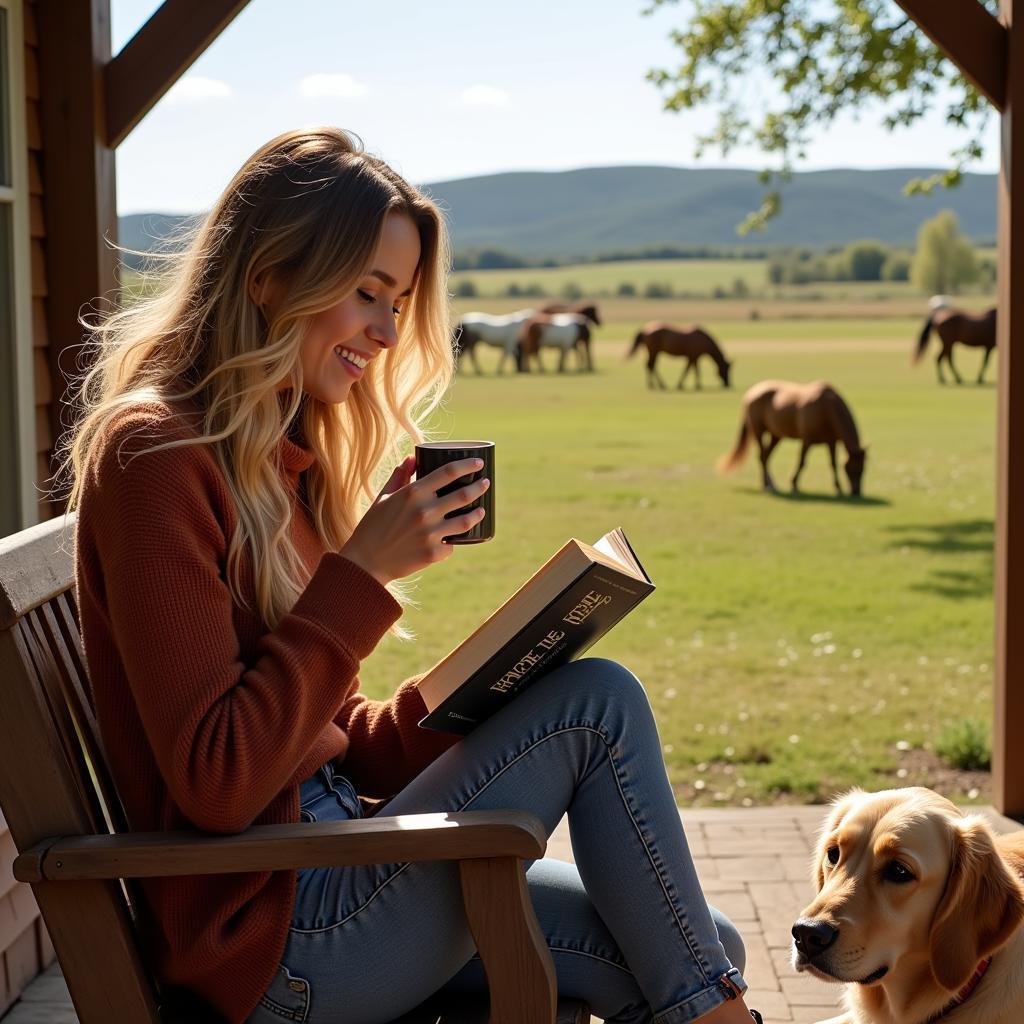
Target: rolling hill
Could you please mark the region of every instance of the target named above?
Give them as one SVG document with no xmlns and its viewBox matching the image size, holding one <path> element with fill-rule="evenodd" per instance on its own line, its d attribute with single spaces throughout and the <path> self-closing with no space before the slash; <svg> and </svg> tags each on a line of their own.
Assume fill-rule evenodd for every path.
<svg viewBox="0 0 1024 1024">
<path fill-rule="evenodd" d="M 456 251 L 494 247 L 532 259 L 590 259 L 610 252 L 659 246 L 840 245 L 871 237 L 892 244 L 912 244 L 921 222 L 945 207 L 956 211 L 963 233 L 977 241 L 991 241 L 996 235 L 996 175 L 968 174 L 959 189 L 937 190 L 933 196 L 903 196 L 902 187 L 910 177 L 930 175 L 930 169 L 831 170 L 799 173 L 781 187 L 783 210 L 765 231 L 742 238 L 735 232 L 746 213 L 758 206 L 764 190 L 754 170 L 622 166 L 555 172 L 514 172 L 433 183 L 423 186 L 447 212 Z M 145 251 L 182 221 L 186 215 L 141 213 L 120 218 L 122 246 Z"/>
</svg>

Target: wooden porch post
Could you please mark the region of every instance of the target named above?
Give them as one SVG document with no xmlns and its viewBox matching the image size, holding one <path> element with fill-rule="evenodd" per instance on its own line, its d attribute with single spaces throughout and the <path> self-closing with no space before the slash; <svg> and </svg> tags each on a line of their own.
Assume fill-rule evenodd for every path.
<svg viewBox="0 0 1024 1024">
<path fill-rule="evenodd" d="M 83 333 L 77 319 L 84 304 L 112 294 L 116 286 L 116 255 L 106 241 L 117 242 L 114 151 L 106 143 L 103 71 L 111 56 L 109 0 L 40 0 L 36 5 L 41 80 L 44 84 L 40 98 L 45 203 L 47 307 L 50 343 L 50 362 L 55 398 L 65 392 L 63 374 L 75 372 L 75 360 Z M 60 443 L 62 401 L 51 403 L 53 438 Z"/>
<path fill-rule="evenodd" d="M 998 185 L 998 368 L 994 610 L 995 636 L 993 695 L 993 801 L 1002 814 L 1024 817 L 1024 560 L 1024 475 L 1014 473 L 1012 460 L 1024 458 L 1024 366 L 1015 366 L 1016 348 L 1024 352 L 1024 298 L 1015 304 L 1014 297 L 1024 293 L 1024 199 L 1014 205 L 1012 183 L 1016 182 L 1019 197 L 1024 186 L 1024 20 L 1018 31 L 1013 30 L 1014 0 L 1001 0 L 1001 19 L 994 19 L 977 0 L 896 0 L 1002 114 L 1001 163 Z"/>
<path fill-rule="evenodd" d="M 1001 0 L 1001 19 L 1008 30 L 1005 103 L 1002 120 L 1002 155 L 998 189 L 998 345 L 997 482 L 995 546 L 995 656 L 993 758 L 993 800 L 1000 812 L 1018 817 L 1024 814 L 1024 479 L 1019 462 L 1024 456 L 1024 356 L 1020 368 L 1016 364 L 1017 349 L 1024 353 L 1024 105 L 1024 22 L 1014 30 L 1014 0 Z M 1019 202 L 1014 202 L 1014 182 Z"/>
<path fill-rule="evenodd" d="M 77 317 L 91 302 L 101 306 L 116 296 L 118 255 L 110 244 L 118 241 L 114 148 L 246 4 L 247 0 L 167 0 L 113 60 L 111 52 L 110 0 L 37 0 L 41 92 L 40 105 L 45 203 L 47 306 L 50 364 L 56 401 L 50 404 L 52 433 L 57 445 L 63 430 L 61 412 L 66 402 L 64 376 L 74 374 L 83 332 Z"/>
</svg>

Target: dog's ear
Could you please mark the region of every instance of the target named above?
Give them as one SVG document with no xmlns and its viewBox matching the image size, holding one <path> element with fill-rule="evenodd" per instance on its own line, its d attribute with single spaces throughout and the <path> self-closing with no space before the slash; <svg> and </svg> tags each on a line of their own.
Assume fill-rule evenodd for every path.
<svg viewBox="0 0 1024 1024">
<path fill-rule="evenodd" d="M 951 867 L 943 897 L 934 917 L 930 937 L 930 958 L 935 979 L 947 990 L 956 991 L 966 984 L 979 962 L 1002 946 L 1024 920 L 1024 896 L 1020 884 L 999 855 L 987 824 L 979 817 L 961 823 L 953 821 L 953 849 Z"/>
<path fill-rule="evenodd" d="M 826 840 L 835 830 L 843 819 L 864 794 L 862 789 L 856 787 L 835 797 L 832 802 L 830 812 L 822 825 L 815 845 L 811 867 L 812 880 L 816 886 L 816 890 L 820 892 L 824 884 L 824 873 L 822 865 L 825 852 L 824 845 Z"/>
</svg>

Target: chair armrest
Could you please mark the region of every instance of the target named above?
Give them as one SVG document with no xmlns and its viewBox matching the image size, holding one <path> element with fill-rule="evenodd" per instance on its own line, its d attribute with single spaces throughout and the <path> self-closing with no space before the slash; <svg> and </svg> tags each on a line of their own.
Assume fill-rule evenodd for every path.
<svg viewBox="0 0 1024 1024">
<path fill-rule="evenodd" d="M 14 877 L 23 882 L 180 876 L 383 863 L 510 857 L 533 860 L 543 856 L 547 839 L 542 823 L 531 813 L 508 810 L 385 816 L 339 822 L 253 826 L 243 833 L 227 835 L 192 832 L 136 833 L 59 837 L 43 841 L 15 858 Z"/>
</svg>

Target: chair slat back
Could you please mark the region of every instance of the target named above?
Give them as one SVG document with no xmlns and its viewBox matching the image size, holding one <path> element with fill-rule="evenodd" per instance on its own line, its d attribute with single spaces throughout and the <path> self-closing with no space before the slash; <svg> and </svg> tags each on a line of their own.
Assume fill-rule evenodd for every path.
<svg viewBox="0 0 1024 1024">
<path fill-rule="evenodd" d="M 50 837 L 124 829 L 124 814 L 113 787 L 92 709 L 73 600 L 73 517 L 48 522 L 0 540 L 0 805 L 19 853 Z M 58 956 L 81 1024 L 117 1021 L 126 1024 L 156 1024 L 159 1020 L 153 990 L 124 888 L 118 882 L 42 882 L 32 887 Z"/>
<path fill-rule="evenodd" d="M 90 783 L 82 797 L 95 808 L 96 831 L 126 832 L 128 828 L 124 811 L 108 768 L 108 762 L 94 712 L 77 620 L 68 592 L 52 599 L 25 617 L 40 638 L 47 657 L 49 671 L 43 675 L 55 720 L 65 720 L 69 729 L 66 733 L 65 746 L 69 759 L 79 763 L 79 776 L 88 776 Z"/>
</svg>

